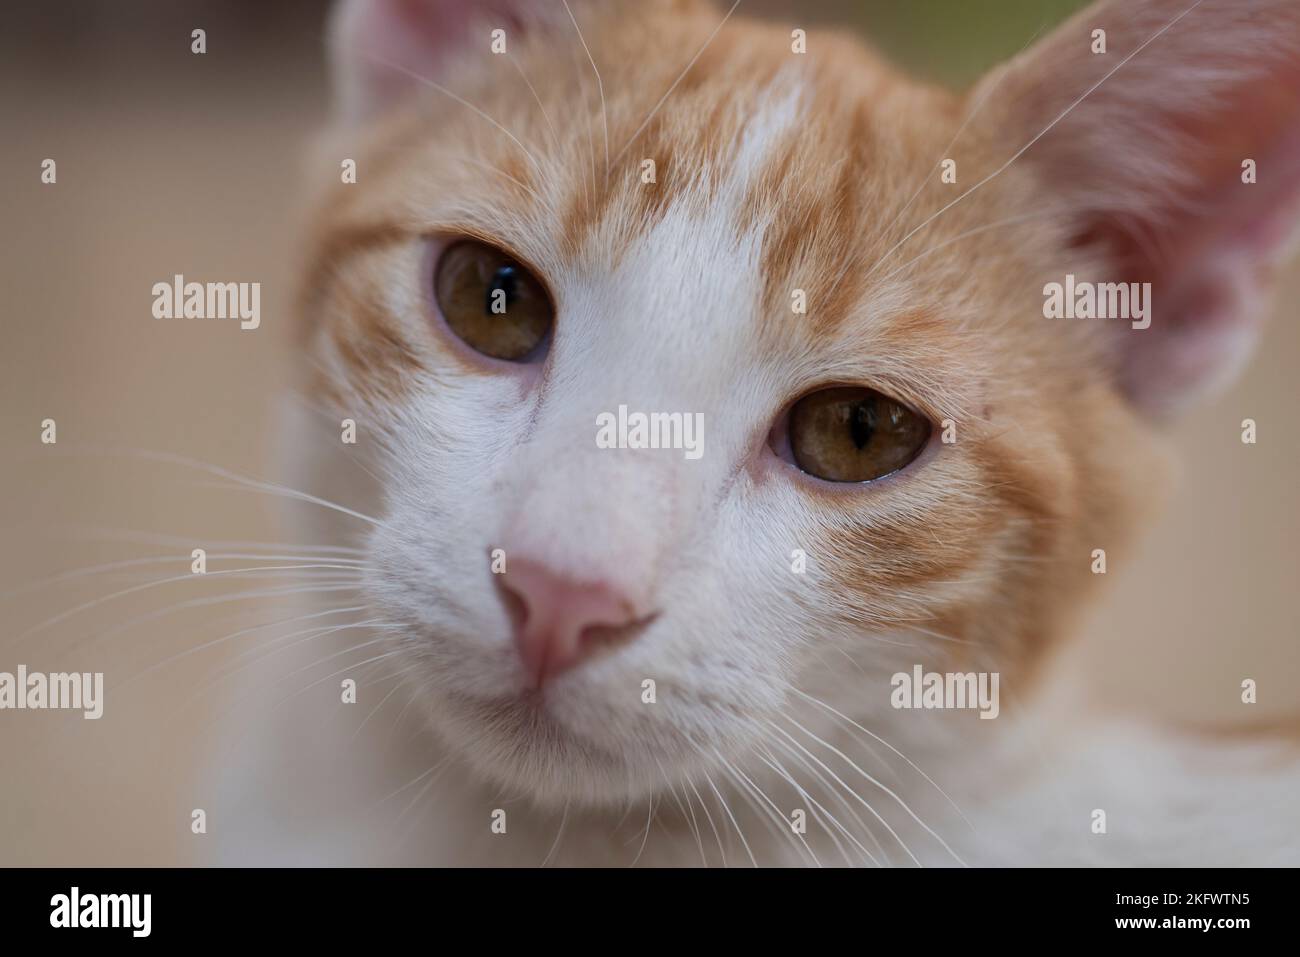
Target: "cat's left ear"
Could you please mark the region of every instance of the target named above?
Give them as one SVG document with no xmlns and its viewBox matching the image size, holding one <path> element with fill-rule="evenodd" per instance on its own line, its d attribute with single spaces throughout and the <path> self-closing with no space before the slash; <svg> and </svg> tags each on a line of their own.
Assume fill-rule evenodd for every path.
<svg viewBox="0 0 1300 957">
<path fill-rule="evenodd" d="M 565 16 L 563 4 L 530 0 L 342 0 L 336 5 L 330 24 L 330 50 L 340 114 L 346 122 L 362 121 L 381 112 L 429 82 L 444 83 L 457 58 L 483 56 L 496 52 L 509 52 L 509 45 L 528 32 L 554 22 L 557 16 Z"/>
<path fill-rule="evenodd" d="M 993 135 L 1006 142 L 1009 156 L 1028 145 L 1016 162 L 1036 171 L 1045 203 L 1058 203 L 1080 243 L 1103 251 L 1110 281 L 1153 283 L 1150 328 L 1110 322 L 1114 359 L 1110 372 L 1135 404 L 1154 413 L 1175 409 L 1193 395 L 1231 377 L 1249 355 L 1271 284 L 1270 273 L 1293 239 L 1300 206 L 1300 1 L 1283 0 L 1113 0 L 1090 6 L 1034 48 L 988 76 L 972 93 L 972 102 L 989 96 L 978 122 L 994 124 Z"/>
</svg>

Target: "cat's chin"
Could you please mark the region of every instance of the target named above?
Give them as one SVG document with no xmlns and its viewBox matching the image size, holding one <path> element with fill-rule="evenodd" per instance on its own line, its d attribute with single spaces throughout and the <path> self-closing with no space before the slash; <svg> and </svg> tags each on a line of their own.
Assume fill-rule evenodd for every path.
<svg viewBox="0 0 1300 957">
<path fill-rule="evenodd" d="M 430 709 L 430 721 L 438 737 L 487 783 L 514 796 L 527 796 L 539 805 L 552 807 L 577 806 L 611 808 L 649 797 L 663 786 L 661 767 L 682 773 L 690 772 L 682 763 L 683 756 L 638 740 L 609 742 L 575 729 L 556 717 L 541 695 L 535 693 L 486 699 L 451 693 Z"/>
</svg>

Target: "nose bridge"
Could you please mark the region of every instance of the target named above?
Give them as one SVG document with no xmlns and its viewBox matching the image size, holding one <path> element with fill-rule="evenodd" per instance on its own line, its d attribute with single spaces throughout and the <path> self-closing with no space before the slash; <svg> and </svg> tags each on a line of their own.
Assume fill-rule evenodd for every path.
<svg viewBox="0 0 1300 957">
<path fill-rule="evenodd" d="M 640 614 L 657 577 L 662 558 L 680 537 L 682 519 L 692 514 L 708 483 L 708 455 L 690 459 L 685 448 L 610 447 L 597 439 L 603 425 L 618 428 L 621 405 L 625 421 L 635 413 L 676 413 L 683 417 L 703 412 L 687 398 L 673 398 L 674 387 L 645 373 L 626 357 L 616 365 L 588 357 L 575 375 L 547 384 L 525 443 L 513 451 L 505 480 L 502 537 L 508 560 L 512 549 L 532 561 L 543 561 L 557 573 L 578 580 L 613 580 L 631 596 Z M 707 415 L 704 430 L 690 438 L 707 442 Z"/>
<path fill-rule="evenodd" d="M 696 239 L 707 249 L 682 244 L 681 236 L 701 236 L 701 230 L 660 228 L 612 278 L 570 277 L 563 315 L 527 436 L 506 465 L 502 535 L 509 561 L 510 542 L 531 560 L 543 560 L 555 571 L 581 581 L 603 576 L 634 597 L 641 614 L 667 552 L 679 544 L 727 469 L 721 424 L 714 417 L 728 407 L 728 367 L 742 347 L 752 294 L 745 252 L 720 254 L 736 245 L 727 234 Z M 656 417 L 649 443 L 636 442 L 636 416 Z M 614 442 L 597 440 L 602 418 L 615 429 Z M 731 268 L 705 269 L 705 262 L 718 263 Z M 675 284 L 662 281 L 667 274 L 682 277 Z"/>
</svg>

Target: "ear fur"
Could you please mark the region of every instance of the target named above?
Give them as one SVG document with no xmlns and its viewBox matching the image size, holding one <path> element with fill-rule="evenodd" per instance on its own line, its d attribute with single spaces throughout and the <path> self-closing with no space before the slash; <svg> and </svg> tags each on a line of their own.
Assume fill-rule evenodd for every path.
<svg viewBox="0 0 1300 957">
<path fill-rule="evenodd" d="M 1300 3 L 1289 0 L 1109 0 L 1086 8 L 1044 41 L 990 75 L 971 95 L 977 99 L 990 92 L 991 122 L 1012 151 L 1032 143 L 1019 160 L 1037 173 L 1047 202 L 1059 203 L 1081 245 L 1101 254 L 1107 274 L 1102 281 L 1152 283 L 1150 328 L 1110 323 L 1115 378 L 1135 404 L 1155 414 L 1177 409 L 1193 396 L 1230 378 L 1249 355 L 1267 299 L 1272 268 L 1286 252 L 1300 212 Z M 1105 30 L 1105 53 L 1095 52 L 1099 30 Z"/>
<path fill-rule="evenodd" d="M 555 20 L 556 15 L 567 17 L 562 4 L 533 0 L 342 0 L 335 8 L 330 25 L 330 49 L 340 114 L 346 122 L 360 122 L 380 113 L 420 87 L 423 81 L 443 82 L 448 63 L 479 50 L 485 56 L 492 54 L 493 31 L 503 30 L 506 48 L 530 31 Z"/>
</svg>

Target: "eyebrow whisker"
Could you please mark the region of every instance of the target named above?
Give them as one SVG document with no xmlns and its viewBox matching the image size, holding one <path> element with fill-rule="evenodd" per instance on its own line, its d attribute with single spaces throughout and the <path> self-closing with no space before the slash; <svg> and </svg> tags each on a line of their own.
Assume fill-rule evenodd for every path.
<svg viewBox="0 0 1300 957">
<path fill-rule="evenodd" d="M 646 128 L 662 106 L 676 88 L 689 72 L 729 19 L 739 5 L 742 0 L 735 0 L 720 22 L 691 60 L 656 104 L 639 127 L 632 135 L 612 161 L 615 166 L 631 146 Z"/>
<path fill-rule="evenodd" d="M 609 142 L 607 112 L 602 77 L 585 39 L 567 0 L 562 0 L 567 13 L 577 32 L 579 39 L 591 65 L 597 82 L 601 103 L 604 146 L 605 181 L 608 182 L 610 162 L 609 157 Z"/>
</svg>

